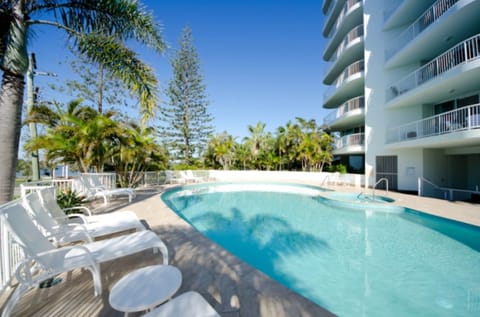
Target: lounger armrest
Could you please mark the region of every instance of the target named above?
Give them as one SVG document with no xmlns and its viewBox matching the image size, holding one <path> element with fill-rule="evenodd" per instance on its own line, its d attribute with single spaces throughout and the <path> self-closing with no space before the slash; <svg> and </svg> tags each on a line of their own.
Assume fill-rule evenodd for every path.
<svg viewBox="0 0 480 317">
<path fill-rule="evenodd" d="M 85 211 L 85 212 L 88 216 L 92 216 L 92 213 L 90 209 L 84 206 L 75 206 L 77 207 L 72 207 L 63 209 L 64 213 L 65 211 L 74 210 L 81 210 Z"/>
<path fill-rule="evenodd" d="M 75 218 L 79 218 L 82 222 L 80 223 L 85 224 L 89 223 L 89 222 L 86 215 L 85 217 L 85 214 L 79 213 L 71 213 L 73 214 L 69 214 L 62 217 L 55 217 L 55 219 L 61 220 L 65 223 L 67 223 L 67 219 L 68 220 Z"/>
</svg>

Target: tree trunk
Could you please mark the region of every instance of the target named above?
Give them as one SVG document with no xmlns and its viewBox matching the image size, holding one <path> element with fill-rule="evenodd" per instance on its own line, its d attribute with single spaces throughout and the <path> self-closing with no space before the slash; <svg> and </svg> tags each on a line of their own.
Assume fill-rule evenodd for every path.
<svg viewBox="0 0 480 317">
<path fill-rule="evenodd" d="M 98 111 L 101 115 L 103 111 L 103 99 L 104 81 L 103 68 L 103 64 L 99 64 L 99 68 L 98 77 L 99 75 L 98 82 L 98 95 L 97 99 Z"/>
<path fill-rule="evenodd" d="M 24 75 L 19 75 L 8 71 L 4 71 L 2 81 L 0 96 L 0 160 L 1 164 L 0 171 L 0 205 L 12 200 L 15 186 L 16 168 L 19 145 L 21 126 L 21 119 L 23 98 L 25 82 L 24 81 Z"/>
</svg>

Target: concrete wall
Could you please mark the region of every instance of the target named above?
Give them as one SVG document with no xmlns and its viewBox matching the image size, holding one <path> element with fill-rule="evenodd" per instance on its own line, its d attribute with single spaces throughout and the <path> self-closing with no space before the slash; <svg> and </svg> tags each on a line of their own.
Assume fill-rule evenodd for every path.
<svg viewBox="0 0 480 317">
<path fill-rule="evenodd" d="M 399 190 L 410 191 L 417 191 L 418 187 L 418 177 L 421 177 L 423 174 L 423 151 L 420 149 L 406 149 L 397 152 L 398 158 L 398 186 Z"/>
<path fill-rule="evenodd" d="M 372 185 L 375 179 L 375 158 L 379 155 L 388 155 L 384 150 L 386 139 L 386 130 L 387 126 L 386 115 L 384 106 L 385 100 L 385 87 L 386 87 L 384 74 L 385 48 L 385 43 L 389 40 L 382 31 L 383 21 L 384 1 L 364 1 L 364 21 L 365 65 L 365 112 L 366 116 L 365 123 L 365 149 L 366 153 L 365 160 L 365 173 L 368 187 Z"/>
<path fill-rule="evenodd" d="M 236 171 L 210 170 L 208 176 L 218 181 L 253 181 L 276 182 L 289 182 L 308 183 L 314 185 L 323 186 L 339 184 L 357 187 L 363 187 L 365 184 L 365 179 L 364 175 L 358 174 L 346 174 L 322 172 L 300 172 L 278 171 Z"/>
</svg>

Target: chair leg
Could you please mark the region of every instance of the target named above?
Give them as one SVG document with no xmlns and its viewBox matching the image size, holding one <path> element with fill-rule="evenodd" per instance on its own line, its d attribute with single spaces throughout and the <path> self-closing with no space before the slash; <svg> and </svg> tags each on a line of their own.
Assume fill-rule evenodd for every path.
<svg viewBox="0 0 480 317">
<path fill-rule="evenodd" d="M 29 288 L 27 285 L 20 283 L 15 290 L 7 302 L 5 306 L 1 316 L 4 317 L 9 317 L 15 305 L 20 298 L 23 293 Z"/>
</svg>

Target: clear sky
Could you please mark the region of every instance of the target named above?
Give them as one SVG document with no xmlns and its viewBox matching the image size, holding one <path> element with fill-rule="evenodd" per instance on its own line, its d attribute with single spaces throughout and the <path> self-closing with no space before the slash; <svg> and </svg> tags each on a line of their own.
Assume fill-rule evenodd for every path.
<svg viewBox="0 0 480 317">
<path fill-rule="evenodd" d="M 324 88 L 322 81 L 324 64 L 322 58 L 324 44 L 321 34 L 323 23 L 322 0 L 298 0 L 142 0 L 146 6 L 163 26 L 164 38 L 171 48 L 175 48 L 185 26 L 190 26 L 199 56 L 210 103 L 209 110 L 215 118 L 214 125 L 217 132 L 226 131 L 240 139 L 248 134 L 247 125 L 254 125 L 259 121 L 266 123 L 266 131 L 272 131 L 298 116 L 307 119 L 316 119 L 318 124 L 322 124 L 323 118 L 328 112 L 321 108 Z M 57 82 L 70 76 L 67 58 L 70 54 L 63 48 L 66 44 L 65 37 L 48 27 L 37 28 L 37 36 L 31 41 L 30 50 L 36 52 L 38 70 L 58 73 Z M 162 88 L 166 88 L 172 72 L 169 60 L 170 50 L 162 57 L 140 46 L 133 47 L 156 72 Z M 39 86 L 55 79 L 37 76 L 35 80 Z"/>
</svg>

